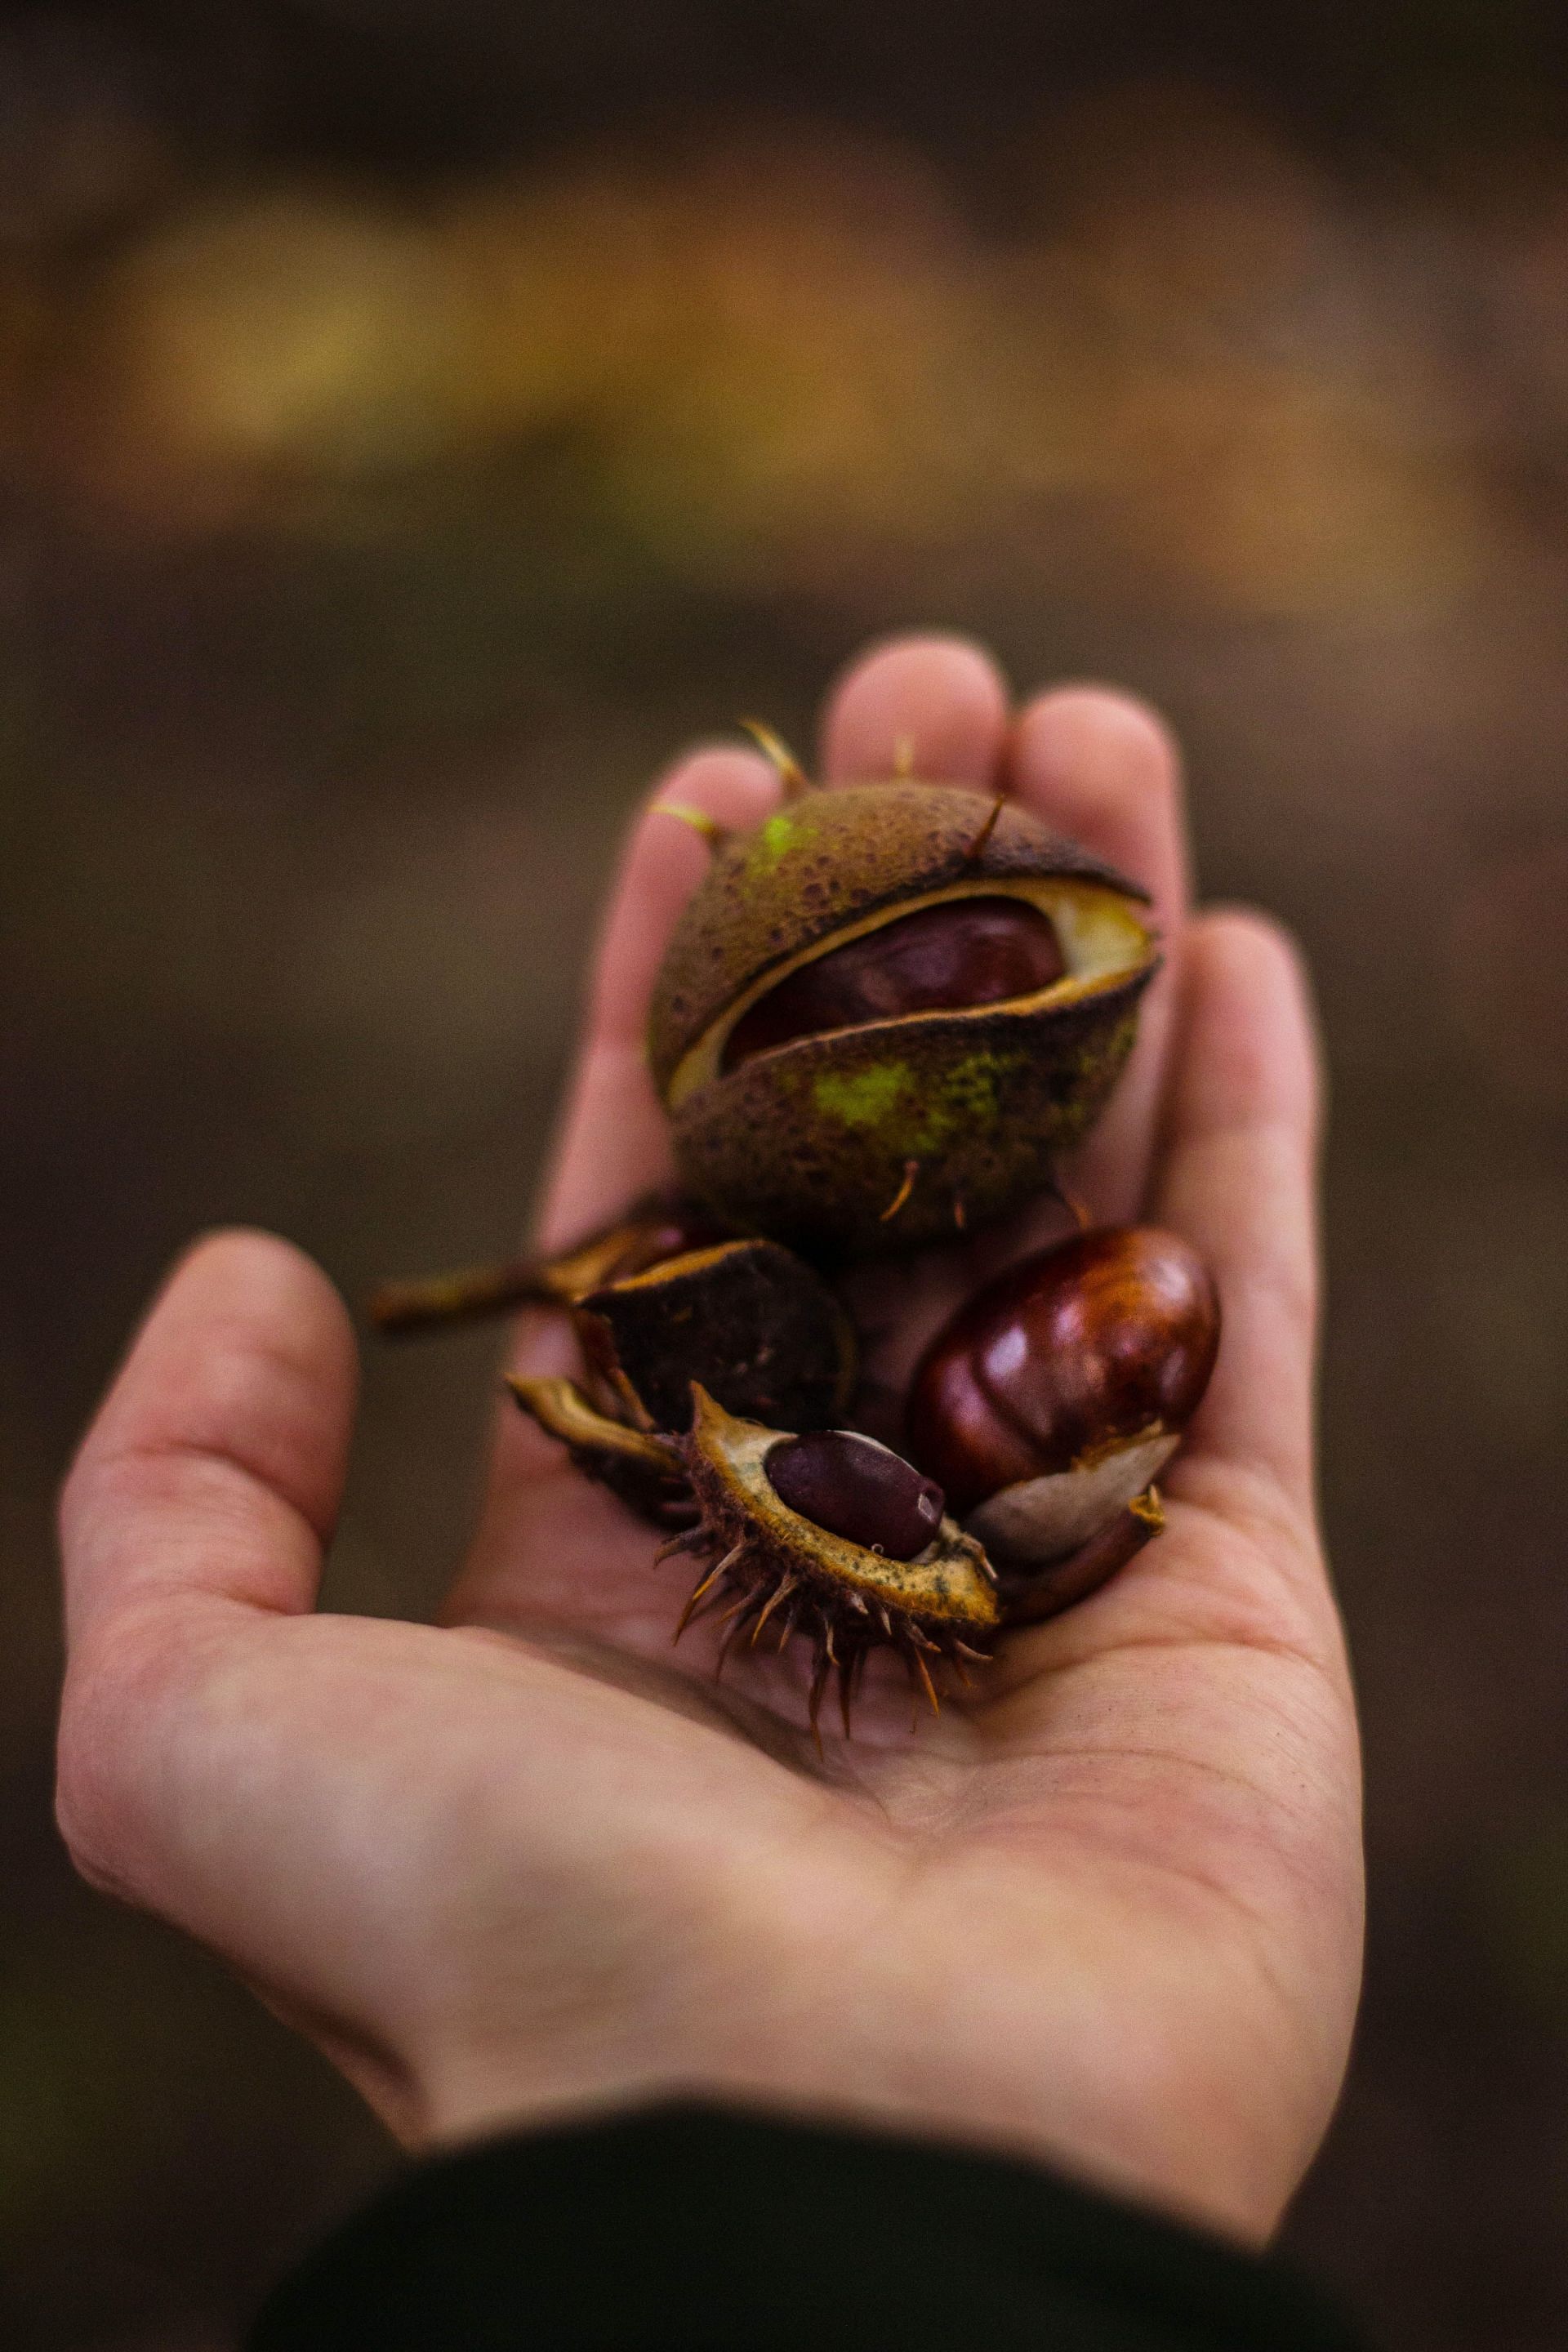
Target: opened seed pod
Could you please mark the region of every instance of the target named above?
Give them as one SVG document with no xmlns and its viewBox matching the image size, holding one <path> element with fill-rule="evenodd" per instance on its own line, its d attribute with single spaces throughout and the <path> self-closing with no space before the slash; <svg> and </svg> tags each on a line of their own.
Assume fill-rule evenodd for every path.
<svg viewBox="0 0 1568 2352">
<path fill-rule="evenodd" d="M 815 1646 L 810 1709 L 813 1727 L 830 1674 L 837 1670 L 846 1733 L 857 1682 L 871 1650 L 889 1644 L 902 1656 L 912 1685 L 939 1705 L 928 1661 L 946 1660 L 960 1672 L 1000 1622 L 994 1580 L 982 1547 L 947 1517 L 939 1488 L 874 1439 L 842 1431 L 795 1438 L 731 1415 L 698 1387 L 691 1429 L 679 1447 L 700 1517 L 697 1527 L 668 1547 L 705 1553 L 710 1560 L 690 1595 L 676 1637 L 700 1609 L 728 1593 L 730 1608 L 724 1655 L 742 1637 L 753 1647 L 771 1622 L 780 1647 L 797 1631 Z"/>
<path fill-rule="evenodd" d="M 797 1633 L 814 1648 L 810 1713 L 814 1730 L 829 1676 L 837 1670 L 846 1734 L 858 1681 L 871 1650 L 889 1645 L 901 1657 L 914 1688 L 939 1706 L 931 1664 L 945 1662 L 962 1676 L 1002 1621 L 995 1578 L 982 1547 L 947 1516 L 936 1484 L 878 1441 L 843 1429 L 794 1435 L 727 1412 L 700 1385 L 694 1385 L 691 1425 L 683 1437 L 632 1432 L 598 1415 L 571 1381 L 511 1380 L 518 1403 L 596 1475 L 675 1481 L 689 1525 L 668 1540 L 660 1558 L 683 1550 L 701 1555 L 705 1563 L 676 1627 L 677 1641 L 695 1617 L 723 1607 L 728 1622 L 718 1669 L 739 1643 L 755 1648 L 765 1633 L 779 1650 Z"/>
<path fill-rule="evenodd" d="M 1159 964 L 1139 888 L 1019 808 L 955 787 L 896 782 L 799 793 L 752 834 L 717 841 L 710 868 L 679 919 L 657 979 L 647 1045 L 683 1183 L 731 1223 L 803 1246 L 851 1254 L 931 1241 L 1012 1210 L 1049 1182 L 1052 1156 L 1078 1139 L 1102 1104 L 1133 1041 L 1139 999 Z"/>
<path fill-rule="evenodd" d="M 947 1491 L 951 1506 L 1003 1572 L 1010 1601 L 1020 1600 L 1031 1578 L 1058 1608 L 1082 1597 L 1146 1539 L 1126 1516 L 1150 1530 L 1160 1524 L 1154 1485 L 1208 1386 L 1219 1342 L 1219 1307 L 1212 1279 L 1198 1255 L 1176 1235 L 1156 1228 L 1131 1227 L 1085 1232 L 1005 1271 L 962 1307 L 931 1343 L 915 1374 L 907 1413 L 912 1455 Z M 1020 1604 L 1011 1615 L 1049 1613 Z"/>
</svg>

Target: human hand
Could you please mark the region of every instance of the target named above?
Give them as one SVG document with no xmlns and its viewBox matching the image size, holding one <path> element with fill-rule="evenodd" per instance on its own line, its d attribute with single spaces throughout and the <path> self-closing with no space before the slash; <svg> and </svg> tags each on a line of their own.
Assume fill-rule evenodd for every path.
<svg viewBox="0 0 1568 2352">
<path fill-rule="evenodd" d="M 354 1348 L 344 1309 L 320 1270 L 280 1241 L 240 1233 L 203 1241 L 172 1275 L 82 1447 L 62 1504 L 69 1661 L 61 1736 L 59 1818 L 77 1864 L 95 1884 L 172 1919 L 226 1956 L 278 2012 L 316 2040 L 409 2144 L 425 2145 L 671 2094 L 749 2102 L 1020 2151 L 1250 2239 L 1268 2234 L 1318 2145 L 1343 2074 L 1360 1964 L 1359 1788 L 1348 1672 L 1314 1528 L 1311 1454 L 1316 1081 L 1310 1024 L 1290 949 L 1257 917 L 1186 914 L 1174 759 L 1142 709 L 1098 690 L 1057 691 L 1010 717 L 994 671 L 973 650 L 937 639 L 883 648 L 852 670 L 826 713 L 826 777 L 886 772 L 903 740 L 920 774 L 1009 789 L 1152 889 L 1168 953 L 1131 1066 L 1073 1177 L 1098 1217 L 1149 1214 L 1188 1236 L 1215 1268 L 1226 1319 L 1213 1387 L 1164 1483 L 1168 1528 L 1109 1588 L 1055 1622 L 1009 1634 L 973 1692 L 911 1732 L 902 1678 L 868 1676 L 852 1744 L 806 1736 L 804 1660 L 747 1657 L 716 1690 L 709 1626 L 671 1653 L 679 1568 L 650 1566 L 655 1538 L 504 1405 L 483 1523 L 438 1627 L 314 1612 L 354 1412 Z M 599 958 L 584 1048 L 542 1217 L 547 1245 L 578 1237 L 667 1173 L 666 1143 L 640 1053 L 645 1003 L 663 940 L 707 854 L 684 826 L 647 814 L 632 837 Z M 776 781 L 751 752 L 709 750 L 673 769 L 656 793 L 750 824 L 773 803 Z M 900 1361 L 1000 1246 L 985 1237 L 899 1274 Z M 527 1318 L 515 1360 L 531 1370 L 565 1369 L 560 1328 Z"/>
</svg>

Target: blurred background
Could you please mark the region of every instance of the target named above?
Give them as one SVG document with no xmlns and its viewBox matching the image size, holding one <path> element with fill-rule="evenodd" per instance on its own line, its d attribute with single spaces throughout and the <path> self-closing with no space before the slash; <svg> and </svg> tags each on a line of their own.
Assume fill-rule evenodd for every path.
<svg viewBox="0 0 1568 2352">
<path fill-rule="evenodd" d="M 1365 2023 L 1344 2109 L 1289 2236 L 1392 2347 L 1542 2352 L 1568 2341 L 1568 1599 L 1563 1502 L 1568 1325 L 1568 15 L 1518 0 L 1289 8 L 991 0 L 889 10 L 608 0 L 138 0 L 120 7 L 0 8 L 0 761 L 4 1291 L 0 1332 L 0 2337 L 17 2352 L 226 2352 L 262 2284 L 391 2163 L 355 2100 L 201 1956 L 74 1885 L 47 1812 L 58 1647 L 48 1507 L 61 1464 L 149 1285 L 193 1227 L 254 1218 L 297 1236 L 354 1297 L 376 1274 L 492 1255 L 520 1226 L 570 1035 L 582 948 L 629 803 L 672 748 L 757 709 L 804 744 L 822 685 L 866 634 L 930 621 L 990 637 L 1022 689 L 1063 674 L 1114 676 L 1163 704 L 1187 740 L 1205 886 L 1264 901 L 1300 929 L 1318 970 L 1333 1064 L 1326 1504 L 1367 1716 L 1373 1907 Z M 369 1357 L 369 1398 L 331 1597 L 373 1612 L 428 1607 L 462 1539 L 494 1349 L 484 1335 Z"/>
</svg>

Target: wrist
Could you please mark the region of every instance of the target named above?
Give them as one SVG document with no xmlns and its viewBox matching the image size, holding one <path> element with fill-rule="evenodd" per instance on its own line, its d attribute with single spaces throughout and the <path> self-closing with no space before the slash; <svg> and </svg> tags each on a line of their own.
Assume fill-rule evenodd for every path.
<svg viewBox="0 0 1568 2352">
<path fill-rule="evenodd" d="M 1188 2052 L 1176 2063 L 1155 2037 L 1142 2051 L 1129 2034 L 1114 2068 L 1091 2033 L 1060 2042 L 998 2016 L 988 2023 L 977 2000 L 962 2018 L 894 2031 L 899 2003 L 884 1995 L 858 2000 L 841 1983 L 837 2000 L 795 2003 L 797 2031 L 782 2030 L 778 2012 L 708 2032 L 700 2048 L 685 2037 L 594 2030 L 552 2044 L 498 2036 L 470 2039 L 420 2068 L 407 2121 L 388 2118 L 406 2145 L 422 2153 L 673 2101 L 816 2121 L 1017 2158 L 1249 2245 L 1269 2240 L 1314 2151 L 1332 2100 L 1292 2115 L 1279 2067 L 1258 2074 L 1282 2086 L 1279 2101 L 1237 2096 L 1233 2068 L 1217 2056 L 1210 2081 Z"/>
</svg>

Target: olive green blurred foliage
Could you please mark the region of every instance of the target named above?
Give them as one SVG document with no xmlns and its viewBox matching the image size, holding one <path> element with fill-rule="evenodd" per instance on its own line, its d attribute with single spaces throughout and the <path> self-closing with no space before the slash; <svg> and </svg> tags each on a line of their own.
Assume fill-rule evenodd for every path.
<svg viewBox="0 0 1568 2352">
<path fill-rule="evenodd" d="M 0 1319 L 0 1837 L 8 1895 L 0 1968 L 0 2335 L 28 2352 L 219 2352 L 268 2275 L 391 2159 L 351 2098 L 201 1957 L 74 1887 L 47 1822 L 47 1749 L 58 1661 L 47 1512 L 61 1463 L 149 1284 L 192 1228 L 257 1218 L 305 1242 L 353 1297 L 376 1276 L 503 1250 L 523 1220 L 571 1032 L 584 949 L 621 824 L 650 772 L 680 744 L 760 709 L 805 743 L 817 691 L 863 635 L 929 620 L 993 638 L 1021 689 L 1062 675 L 1114 675 L 1166 705 L 1187 740 L 1204 884 L 1268 902 L 1300 929 L 1318 971 L 1334 1077 L 1325 1496 L 1368 1718 L 1374 1898 L 1368 2019 L 1345 2114 L 1295 2224 L 1298 2246 L 1396 2343 L 1436 2352 L 1543 2352 L 1568 2330 L 1568 1734 L 1561 1436 L 1568 1422 L 1568 142 L 1531 57 L 1528 12 L 1390 12 L 1396 63 L 1352 88 L 1306 36 L 1233 71 L 1118 49 L 1072 10 L 1077 71 L 1033 67 L 1022 17 L 941 105 L 929 44 L 879 112 L 847 30 L 837 85 L 709 87 L 700 105 L 637 43 L 593 103 L 557 52 L 475 6 L 470 36 L 506 46 L 521 129 L 483 110 L 479 69 L 415 103 L 416 6 L 371 27 L 348 3 L 296 11 L 331 48 L 353 131 L 266 107 L 265 8 L 222 50 L 193 14 L 0 24 L 0 857 L 6 1313 Z M 494 1350 L 483 1335 L 368 1359 L 366 1418 L 330 1592 L 339 1606 L 428 1609 L 458 1548 L 476 1483 Z M 658 11 L 695 88 L 713 17 Z M 1454 69 L 1439 89 L 1416 75 L 1423 37 Z"/>
</svg>

